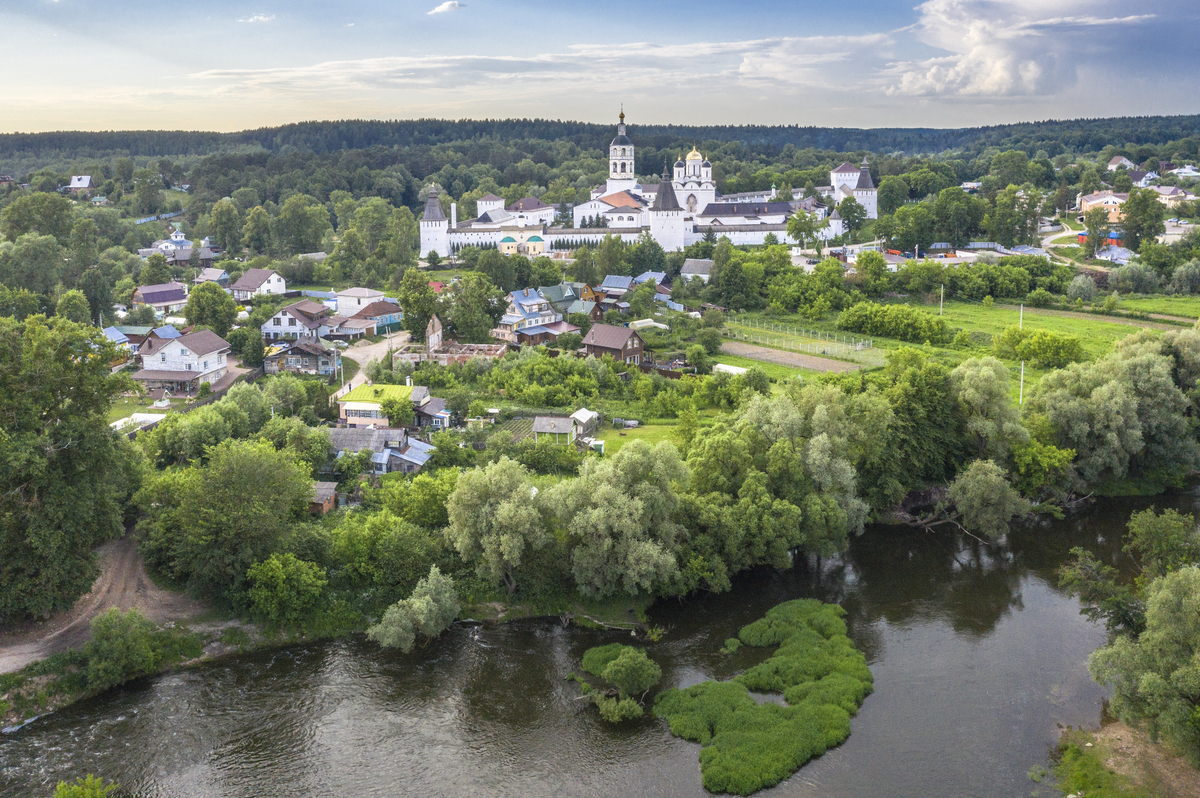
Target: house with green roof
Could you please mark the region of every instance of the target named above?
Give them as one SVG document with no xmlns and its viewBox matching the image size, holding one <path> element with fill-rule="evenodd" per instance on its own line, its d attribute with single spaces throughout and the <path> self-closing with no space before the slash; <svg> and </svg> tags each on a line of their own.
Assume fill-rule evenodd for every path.
<svg viewBox="0 0 1200 798">
<path fill-rule="evenodd" d="M 388 427 L 388 419 L 382 408 L 383 404 L 390 399 L 411 401 L 414 406 L 414 410 L 426 404 L 431 399 L 428 387 L 407 385 L 361 384 L 337 399 L 339 406 L 339 422 L 351 428 L 372 426 L 381 427 Z"/>
</svg>

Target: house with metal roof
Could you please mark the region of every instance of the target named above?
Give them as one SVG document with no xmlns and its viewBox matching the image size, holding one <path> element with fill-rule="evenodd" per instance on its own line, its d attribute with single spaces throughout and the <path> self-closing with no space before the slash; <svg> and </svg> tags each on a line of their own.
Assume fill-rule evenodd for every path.
<svg viewBox="0 0 1200 798">
<path fill-rule="evenodd" d="M 198 285 L 205 282 L 214 282 L 223 288 L 227 287 L 229 282 L 229 276 L 228 272 L 220 268 L 209 267 L 202 269 L 192 282 Z"/>
<path fill-rule="evenodd" d="M 132 302 L 134 306 L 145 305 L 152 307 L 157 313 L 173 313 L 183 309 L 187 302 L 188 294 L 186 285 L 174 281 L 164 284 L 149 285 L 139 287 L 133 292 Z"/>
<path fill-rule="evenodd" d="M 525 288 L 510 293 L 506 298 L 508 305 L 497 327 L 492 332 L 493 337 L 511 344 L 519 343 L 518 334 L 531 328 L 541 327 L 563 321 L 563 317 L 537 289 Z"/>
<path fill-rule="evenodd" d="M 568 417 L 537 416 L 534 421 L 532 428 L 535 444 L 544 439 L 558 445 L 573 445 L 577 434 L 575 419 Z"/>
<path fill-rule="evenodd" d="M 235 300 L 247 301 L 258 295 L 282 294 L 286 292 L 286 282 L 282 276 L 269 269 L 248 269 L 231 287 L 231 291 Z"/>
<path fill-rule="evenodd" d="M 706 283 L 710 280 L 714 262 L 712 259 L 693 259 L 689 258 L 684 261 L 680 274 L 681 278 L 688 279 L 699 279 Z"/>
<path fill-rule="evenodd" d="M 143 384 L 148 390 L 163 389 L 176 393 L 195 393 L 201 383 L 215 384 L 226 375 L 230 344 L 211 330 L 203 330 L 172 338 L 148 338 L 143 344 L 140 351 L 143 368 L 133 375 L 133 379 Z"/>
</svg>

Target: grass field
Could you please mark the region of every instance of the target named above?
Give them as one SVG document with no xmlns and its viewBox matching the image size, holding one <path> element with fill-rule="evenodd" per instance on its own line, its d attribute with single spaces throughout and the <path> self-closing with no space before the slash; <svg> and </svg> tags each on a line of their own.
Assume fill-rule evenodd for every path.
<svg viewBox="0 0 1200 798">
<path fill-rule="evenodd" d="M 650 424 L 627 430 L 623 429 L 613 428 L 610 420 L 607 426 L 603 426 L 597 431 L 596 438 L 605 442 L 605 455 L 611 455 L 619 451 L 622 446 L 633 440 L 643 440 L 653 445 L 663 441 L 675 442 L 672 433 L 674 424 Z"/>
<path fill-rule="evenodd" d="M 154 408 L 150 399 L 142 397 L 118 397 L 113 403 L 109 410 L 107 419 L 109 423 L 128 417 L 135 413 L 166 413 L 173 412 L 175 406 L 182 402 L 182 400 L 172 400 L 172 408 Z"/>
<path fill-rule="evenodd" d="M 764 362 L 744 357 L 722 353 L 713 358 L 714 362 L 741 368 L 758 368 L 770 378 L 781 382 L 794 379 L 798 376 L 805 375 L 815 375 L 821 373 L 812 370 L 800 368 L 791 368 L 786 366 Z"/>
<path fill-rule="evenodd" d="M 1150 313 L 1157 313 L 1192 318 L 1200 318 L 1200 296 L 1176 296 L 1155 295 L 1130 298 L 1120 298 L 1119 309 L 1133 310 Z"/>
<path fill-rule="evenodd" d="M 1024 328 L 1029 329 L 1041 329 L 1079 337 L 1089 355 L 1096 357 L 1110 352 L 1113 342 L 1137 332 L 1136 327 L 1104 320 L 1103 317 L 1081 318 L 1060 316 L 1031 312 L 1027 309 L 1024 315 Z M 979 304 L 960 302 L 945 302 L 943 317 L 951 328 L 962 328 L 968 331 L 979 331 L 994 335 L 1001 334 L 1007 327 L 1019 325 L 1020 311 L 1016 308 L 999 307 L 987 308 Z"/>
<path fill-rule="evenodd" d="M 757 345 L 805 354 L 854 362 L 869 366 L 882 365 L 882 356 L 877 350 L 869 349 L 856 350 L 851 342 L 866 337 L 838 331 L 833 324 L 815 324 L 806 320 L 795 323 L 791 321 L 766 320 L 767 328 L 763 329 L 743 323 L 742 316 L 735 320 L 730 320 L 725 326 L 730 330 L 747 337 L 744 342 Z M 824 331 L 837 340 L 815 337 Z"/>
</svg>

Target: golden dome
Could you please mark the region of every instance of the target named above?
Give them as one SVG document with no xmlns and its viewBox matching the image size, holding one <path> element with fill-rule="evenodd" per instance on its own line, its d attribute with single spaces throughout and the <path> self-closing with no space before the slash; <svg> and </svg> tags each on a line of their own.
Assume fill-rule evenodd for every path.
<svg viewBox="0 0 1200 798">
<path fill-rule="evenodd" d="M 703 156 L 693 147 L 692 151 L 686 156 L 686 160 L 691 161 L 696 161 L 703 160 Z"/>
</svg>

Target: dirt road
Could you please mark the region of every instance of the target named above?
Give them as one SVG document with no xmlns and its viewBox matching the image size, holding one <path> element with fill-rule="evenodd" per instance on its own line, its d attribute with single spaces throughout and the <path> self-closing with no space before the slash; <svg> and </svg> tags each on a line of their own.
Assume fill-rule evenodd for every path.
<svg viewBox="0 0 1200 798">
<path fill-rule="evenodd" d="M 102 571 L 89 593 L 79 599 L 73 608 L 47 621 L 0 634 L 0 673 L 14 672 L 35 661 L 61 651 L 81 647 L 90 636 L 90 620 L 113 606 L 122 609 L 137 608 L 151 620 L 159 624 L 198 615 L 208 609 L 204 603 L 157 587 L 147 575 L 133 538 L 128 536 L 97 549 Z"/>
<path fill-rule="evenodd" d="M 736 341 L 725 341 L 721 347 L 721 351 L 729 354 L 793 368 L 805 368 L 818 371 L 838 373 L 861 369 L 861 365 L 826 358 L 763 347 Z"/>
</svg>

